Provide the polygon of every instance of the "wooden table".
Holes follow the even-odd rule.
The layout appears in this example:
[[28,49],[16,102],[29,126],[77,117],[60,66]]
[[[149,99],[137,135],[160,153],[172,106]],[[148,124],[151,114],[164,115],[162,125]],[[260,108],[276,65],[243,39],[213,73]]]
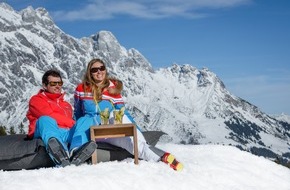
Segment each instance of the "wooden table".
[[[105,125],[93,126],[90,128],[91,140],[95,141],[96,139],[107,138],[118,138],[122,137],[133,136],[134,150],[134,163],[137,164],[138,164],[138,149],[137,140],[136,125],[131,123],[132,124],[117,124]],[[92,155],[92,164],[96,164],[97,162],[97,151],[96,149]]]

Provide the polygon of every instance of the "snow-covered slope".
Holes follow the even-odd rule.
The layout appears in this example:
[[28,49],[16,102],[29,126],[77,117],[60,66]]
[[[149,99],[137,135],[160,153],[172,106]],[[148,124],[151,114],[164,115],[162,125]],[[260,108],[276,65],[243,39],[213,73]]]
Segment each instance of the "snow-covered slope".
[[18,12],[5,3],[0,3],[0,44],[1,48],[0,57],[1,66],[0,71],[0,124],[9,128],[14,127],[16,131],[21,122],[27,127],[27,121],[25,117],[29,98],[38,91],[41,85],[41,76],[48,68],[56,68],[61,71],[65,83],[64,87],[68,94],[67,99],[72,102],[73,90],[80,81],[89,60],[98,57],[106,62],[110,74],[117,77],[123,81],[124,85],[123,95],[129,109],[140,127],[146,130],[161,130],[169,134],[161,140],[168,142],[190,144],[230,144],[258,155],[262,155],[271,159],[283,158],[285,162],[290,158],[290,122],[280,120],[266,114],[257,107],[246,101],[230,93],[216,74],[205,68],[199,69],[189,65],[181,65],[175,64],[170,67],[154,70],[146,58],[136,49],[125,49],[110,31],[100,31],[94,35],[78,39],[66,34],[54,24],[45,8],[34,9],[30,7]]
[[290,170],[287,168],[270,161],[262,157],[258,157],[246,152],[230,146],[212,145],[190,145],[160,144],[160,148],[170,151],[175,154],[178,159],[183,162],[185,167],[183,171],[177,172],[162,162],[157,163],[153,162],[140,161],[139,165],[134,165],[132,158],[121,162],[108,162],[92,165],[71,166],[64,168],[53,168],[34,170],[25,170],[9,172],[0,171],[0,179],[1,189],[10,190],[20,189],[23,190],[49,190],[53,189],[70,190],[81,190],[79,189],[92,190],[98,189],[107,190],[129,190],[127,189],[150,190],[154,189],[163,190],[173,189],[180,190],[199,190],[203,189],[210,190],[271,190],[275,189],[284,190],[290,190]]
[[276,118],[278,120],[283,122],[290,123],[290,115],[287,115],[283,113],[279,115],[272,115],[272,117]]

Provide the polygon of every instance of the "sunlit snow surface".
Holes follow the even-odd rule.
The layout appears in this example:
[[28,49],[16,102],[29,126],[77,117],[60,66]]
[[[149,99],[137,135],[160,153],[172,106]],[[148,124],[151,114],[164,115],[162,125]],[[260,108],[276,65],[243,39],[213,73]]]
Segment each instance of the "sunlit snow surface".
[[159,144],[158,147],[171,152],[185,165],[184,170],[180,172],[175,171],[165,164],[161,162],[156,163],[152,162],[140,161],[139,165],[135,165],[132,159],[128,159],[120,162],[115,161],[102,163],[95,165],[70,166],[65,168],[50,168],[34,170],[8,171],[0,171],[0,190],[13,190],[17,189],[26,190],[49,190],[53,189],[68,190],[80,189],[83,190],[109,190],[148,189],[169,190],[167,189],[186,190],[199,190],[203,189],[210,190],[270,190],[274,189],[285,190],[290,190],[290,170],[269,160],[262,157],[258,157],[246,152],[230,146],[212,145],[187,145],[165,144]]

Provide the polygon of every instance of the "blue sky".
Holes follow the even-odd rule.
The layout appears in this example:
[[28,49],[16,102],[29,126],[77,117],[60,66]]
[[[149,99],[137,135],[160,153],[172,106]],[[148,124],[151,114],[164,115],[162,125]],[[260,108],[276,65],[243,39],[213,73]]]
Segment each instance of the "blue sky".
[[77,38],[87,37],[102,30],[111,31],[125,49],[134,48],[141,52],[149,61],[155,69],[167,67],[174,63],[181,64],[190,64],[198,68],[207,67],[216,74],[225,84],[228,90],[235,95],[240,97],[259,107],[263,111],[269,114],[276,114],[285,113],[290,115],[290,0],[284,0],[171,0],[68,0],[7,0],[6,2],[18,11],[30,5],[34,8],[41,7],[46,8],[57,25],[65,32]]

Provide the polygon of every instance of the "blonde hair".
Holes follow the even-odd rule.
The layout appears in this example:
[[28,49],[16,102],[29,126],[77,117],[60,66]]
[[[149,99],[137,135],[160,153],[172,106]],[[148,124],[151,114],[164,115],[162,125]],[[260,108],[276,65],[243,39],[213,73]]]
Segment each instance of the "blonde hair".
[[92,76],[91,71],[90,71],[93,64],[97,62],[101,63],[102,65],[106,67],[104,62],[100,59],[96,58],[90,61],[87,66],[86,72],[84,76],[83,81],[84,92],[87,93],[88,89],[88,87],[91,87],[92,92],[94,101],[97,103],[102,99],[102,90],[108,87],[110,83],[108,74],[106,69],[105,79],[102,83],[98,85]]

